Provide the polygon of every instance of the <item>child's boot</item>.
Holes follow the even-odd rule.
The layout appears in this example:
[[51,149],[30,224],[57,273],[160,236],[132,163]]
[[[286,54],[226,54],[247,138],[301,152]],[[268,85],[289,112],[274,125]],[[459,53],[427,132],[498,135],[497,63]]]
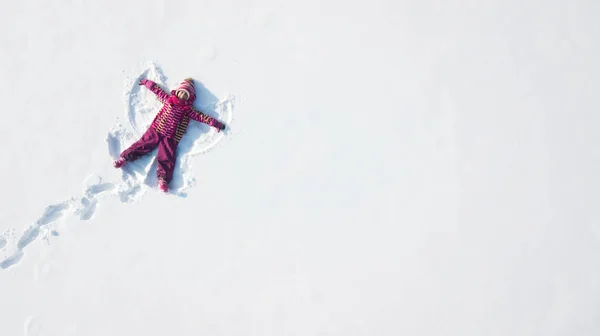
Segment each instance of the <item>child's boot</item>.
[[159,179],[158,182],[158,186],[160,190],[166,193],[167,191],[168,193],[168,183],[163,179]]
[[113,162],[113,166],[116,168],[120,168],[126,164],[124,163],[128,162],[123,158],[119,158],[119,159]]

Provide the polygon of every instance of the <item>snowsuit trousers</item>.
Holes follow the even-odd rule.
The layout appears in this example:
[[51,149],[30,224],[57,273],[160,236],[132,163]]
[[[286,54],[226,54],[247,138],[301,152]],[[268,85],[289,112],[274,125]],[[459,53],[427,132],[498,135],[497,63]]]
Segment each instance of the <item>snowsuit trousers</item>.
[[147,154],[153,150],[158,146],[157,163],[158,163],[157,172],[157,177],[164,180],[168,183],[171,182],[175,165],[178,142],[173,138],[167,137],[157,132],[154,128],[150,127],[141,138],[121,153],[121,157],[130,162],[136,160],[142,156]]

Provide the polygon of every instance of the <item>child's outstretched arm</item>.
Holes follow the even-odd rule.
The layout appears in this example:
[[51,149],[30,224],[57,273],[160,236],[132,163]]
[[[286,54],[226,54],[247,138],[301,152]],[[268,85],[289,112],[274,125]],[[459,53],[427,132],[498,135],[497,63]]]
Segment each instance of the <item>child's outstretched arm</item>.
[[221,122],[216,119],[209,116],[199,111],[194,108],[192,108],[190,112],[190,118],[196,121],[207,124],[216,128],[217,128],[218,133],[219,132],[224,129],[225,129],[225,125]]
[[139,83],[139,85],[143,85],[146,87],[157,96],[157,97],[163,104],[166,103],[170,96],[168,93],[167,93],[154,82],[150,80],[146,79],[141,79]]

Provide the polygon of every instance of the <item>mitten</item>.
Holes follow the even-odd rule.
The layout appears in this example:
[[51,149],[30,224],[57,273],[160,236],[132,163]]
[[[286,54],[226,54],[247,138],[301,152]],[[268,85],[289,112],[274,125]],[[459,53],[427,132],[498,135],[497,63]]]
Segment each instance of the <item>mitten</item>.
[[213,126],[216,127],[218,132],[220,132],[220,131],[225,129],[225,124],[217,120],[215,120]]
[[155,83],[153,81],[145,79],[141,79],[139,83],[139,85],[143,85],[147,87],[148,89],[152,89]]

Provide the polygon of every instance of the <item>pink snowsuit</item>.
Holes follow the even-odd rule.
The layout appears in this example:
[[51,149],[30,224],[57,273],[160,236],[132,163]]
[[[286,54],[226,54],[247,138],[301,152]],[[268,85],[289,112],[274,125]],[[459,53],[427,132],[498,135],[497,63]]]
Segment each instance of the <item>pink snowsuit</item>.
[[185,100],[179,99],[175,94],[176,90],[172,90],[170,95],[161,89],[157,84],[149,80],[144,80],[140,82],[153,92],[164,105],[154,119],[151,125],[142,137],[128,148],[121,153],[120,157],[129,162],[133,161],[155,149],[158,145],[157,161],[158,165],[157,170],[157,178],[164,180],[167,184],[171,181],[175,166],[177,146],[184,134],[191,119],[216,127],[219,131],[225,128],[224,124],[214,118],[208,116],[197,110],[193,107],[193,103],[196,97],[195,90],[191,79],[186,79],[181,85],[179,89],[183,89],[189,92],[189,99]]

